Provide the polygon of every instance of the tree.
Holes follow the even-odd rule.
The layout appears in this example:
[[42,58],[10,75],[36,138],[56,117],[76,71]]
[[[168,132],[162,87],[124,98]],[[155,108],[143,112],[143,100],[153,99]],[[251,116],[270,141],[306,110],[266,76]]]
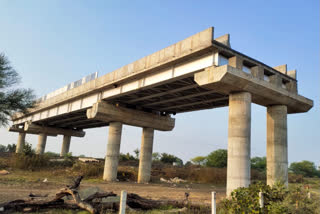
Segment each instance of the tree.
[[255,157],[251,159],[251,168],[254,169],[255,169],[262,172],[266,172],[266,157]]
[[8,144],[6,150],[8,152],[12,152],[10,153],[16,152],[16,144]]
[[295,162],[291,163],[289,170],[294,173],[296,174],[300,174],[307,177],[312,177],[319,176],[319,172],[318,172],[314,163],[309,161],[304,160],[304,161],[299,162]]
[[160,161],[161,156],[158,152],[154,152],[153,154],[152,152],[152,160],[155,161]]
[[206,167],[207,166],[212,167],[223,168],[227,166],[227,150],[223,149],[218,149],[218,150],[211,152],[207,157]]
[[28,108],[33,107],[34,103],[34,99],[35,97],[32,90],[28,89],[15,89],[12,87],[19,83],[20,79],[18,73],[11,67],[9,62],[5,55],[0,53],[0,126],[4,126],[8,124],[9,118],[15,112],[26,112]]
[[191,159],[191,160],[194,164],[199,165],[205,165],[207,161],[207,157],[202,156],[198,156]]
[[160,160],[161,162],[170,164],[177,163],[179,165],[183,165],[183,161],[179,158],[173,155],[165,153],[162,153],[161,156]]
[[135,156],[136,159],[139,160],[139,156],[140,152],[138,148],[134,150]]
[[2,145],[0,145],[0,152],[6,152],[7,150],[6,146]]

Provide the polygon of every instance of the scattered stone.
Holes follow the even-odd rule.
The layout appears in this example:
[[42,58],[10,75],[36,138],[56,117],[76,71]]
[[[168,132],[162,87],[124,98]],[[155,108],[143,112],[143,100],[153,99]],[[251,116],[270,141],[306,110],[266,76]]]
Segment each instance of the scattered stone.
[[79,158],[78,160],[85,163],[90,162],[99,162],[99,160],[92,158]]
[[188,182],[185,180],[181,179],[177,177],[174,178],[172,178],[168,180],[163,178],[160,178],[160,180],[161,182],[170,183],[172,184],[173,183],[177,184],[182,183]]
[[0,170],[0,175],[6,175],[10,173],[6,170]]

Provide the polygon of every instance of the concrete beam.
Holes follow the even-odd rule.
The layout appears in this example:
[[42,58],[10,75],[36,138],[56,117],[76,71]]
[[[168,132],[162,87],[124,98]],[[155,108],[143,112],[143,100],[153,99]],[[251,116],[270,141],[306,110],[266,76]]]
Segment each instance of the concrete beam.
[[138,183],[148,183],[150,180],[151,175],[152,159],[153,144],[154,134],[154,129],[150,128],[143,128],[142,140],[141,145],[140,153],[139,168],[138,179]]
[[215,39],[217,41],[229,47],[230,48],[231,48],[230,39],[230,34],[226,34],[224,35],[219,37]]
[[287,107],[283,105],[276,105],[267,107],[267,168],[267,184],[272,185],[278,182],[285,183],[283,184],[288,185],[288,156],[287,133]]
[[285,65],[281,65],[274,67],[273,68],[278,71],[284,74],[287,74],[287,64],[283,64]]
[[110,181],[116,181],[117,175],[117,171],[119,159],[120,149],[121,138],[122,128],[122,123],[118,122],[111,122],[109,125],[108,143],[107,148],[107,153],[105,159],[105,165],[103,177],[103,180]]
[[175,119],[168,116],[162,116],[155,114],[122,107],[109,104],[103,101],[99,101],[93,105],[93,107],[87,110],[87,115],[88,119],[92,119],[106,122],[110,122],[117,121],[129,125],[141,127],[148,127],[163,131],[170,131],[174,128],[175,124]]
[[251,93],[252,97],[252,102],[263,106],[280,105],[286,105],[288,109],[288,113],[295,113],[306,112],[310,110],[313,106],[313,101],[297,94],[297,93],[291,91],[287,88],[283,88],[273,83],[263,80],[256,78],[252,75],[228,65],[216,67],[213,66],[207,68],[203,71],[199,72],[194,75],[195,82],[197,82],[200,86],[210,90],[216,90],[217,93],[225,94],[229,94],[235,91],[246,91]]
[[244,69],[243,68],[243,59],[241,57],[237,56],[232,56],[234,57],[229,58],[228,62],[229,66],[236,68],[240,70]]
[[239,92],[237,93],[233,93],[229,95],[229,112],[228,135],[228,154],[227,177],[227,196],[230,196],[231,192],[239,187],[248,187],[250,183],[250,154],[251,122],[251,94],[247,92]]
[[[39,133],[38,131],[30,130],[26,131],[22,128],[18,128],[13,126],[11,127],[9,127],[8,130],[10,132],[15,132],[29,134],[34,134],[38,135]],[[58,135],[56,134],[47,134],[47,136],[54,136],[54,137]]]
[[60,135],[64,135],[78,137],[84,137],[86,133],[81,130],[76,130],[66,129],[51,127],[41,126],[28,122],[26,122],[24,126],[24,130],[27,132],[31,131],[32,132],[44,133],[49,134]]
[[295,79],[297,79],[297,70],[289,70],[291,71],[287,71],[287,75]]

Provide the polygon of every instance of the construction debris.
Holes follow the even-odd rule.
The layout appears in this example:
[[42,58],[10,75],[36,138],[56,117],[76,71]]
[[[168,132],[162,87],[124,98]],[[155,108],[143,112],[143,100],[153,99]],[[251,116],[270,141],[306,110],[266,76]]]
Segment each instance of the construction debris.
[[6,175],[10,173],[6,170],[0,170],[0,175]]
[[172,184],[176,183],[175,184],[185,183],[188,181],[179,178],[177,177],[169,179],[168,180],[164,178],[160,178],[160,181],[163,182]]
[[85,163],[94,162],[98,162],[100,161],[94,158],[79,158],[78,160]]

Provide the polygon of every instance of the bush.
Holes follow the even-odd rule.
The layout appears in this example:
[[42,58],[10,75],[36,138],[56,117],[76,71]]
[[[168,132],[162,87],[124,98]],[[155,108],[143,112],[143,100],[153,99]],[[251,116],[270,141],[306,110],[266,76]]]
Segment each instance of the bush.
[[[308,199],[307,194],[307,190],[303,189],[302,186],[295,187],[288,190],[285,186],[279,183],[275,184],[273,187],[260,183],[251,185],[247,188],[239,188],[235,190],[231,193],[231,198],[222,200],[219,205],[218,213],[311,213],[318,213],[320,209],[320,205],[318,200]],[[264,198],[264,208],[260,208],[259,203],[259,191],[263,192]]]
[[308,161],[304,160],[306,161],[296,162],[291,163],[289,170],[294,173],[302,175],[306,177],[314,177],[319,176],[320,178],[320,174],[319,172],[316,168],[315,164],[312,162]]
[[254,169],[262,172],[266,172],[266,157],[255,157],[251,159],[251,169]]
[[72,171],[75,171],[82,175],[82,176],[87,177],[102,177],[104,169],[104,164],[102,163],[88,163],[76,162],[72,167]]
[[16,144],[8,144],[6,148],[6,151],[9,152],[14,153],[16,150]]
[[210,153],[206,158],[207,159],[206,164],[206,166],[211,167],[223,168],[227,166],[227,150],[223,149],[219,149],[215,151]]
[[43,155],[26,155],[22,153],[20,154],[16,154],[12,156],[11,163],[11,167],[19,169],[29,170],[33,170],[38,169],[49,166],[50,162],[48,157]]
[[183,161],[179,158],[173,155],[165,153],[162,153],[161,156],[160,161],[164,163],[170,164],[173,165],[171,164],[176,163],[181,166],[182,164],[183,166]]

